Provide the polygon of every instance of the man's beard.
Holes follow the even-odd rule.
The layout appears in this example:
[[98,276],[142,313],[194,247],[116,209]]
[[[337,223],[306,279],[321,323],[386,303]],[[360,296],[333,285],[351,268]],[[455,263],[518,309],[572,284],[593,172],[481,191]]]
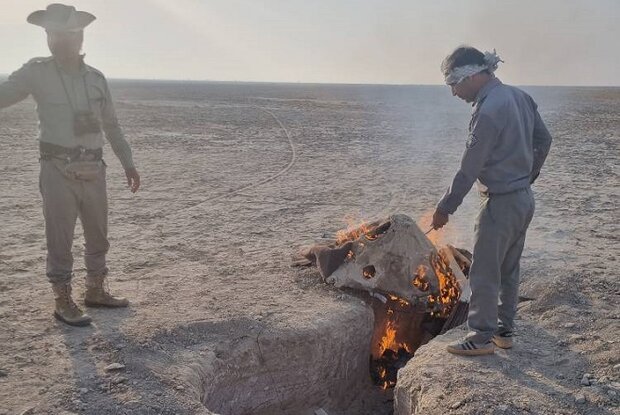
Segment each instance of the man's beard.
[[70,46],[66,45],[58,45],[51,48],[52,55],[60,59],[69,59],[74,58],[78,56],[80,51]]

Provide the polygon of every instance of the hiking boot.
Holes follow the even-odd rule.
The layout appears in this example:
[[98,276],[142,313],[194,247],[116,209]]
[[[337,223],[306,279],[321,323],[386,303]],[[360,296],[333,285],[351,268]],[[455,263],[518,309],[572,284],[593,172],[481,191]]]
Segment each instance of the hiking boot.
[[452,354],[466,356],[475,356],[493,354],[495,347],[493,343],[489,340],[487,343],[481,344],[466,340],[462,340],[462,341],[454,343],[447,346],[447,351]]
[[129,305],[129,301],[125,298],[121,297],[116,297],[110,294],[107,287],[105,274],[101,276],[94,277],[88,276],[86,278],[86,282],[85,305],[89,307],[100,307],[117,308],[126,307]]
[[71,326],[88,326],[91,322],[91,318],[80,309],[73,301],[71,295],[72,288],[70,283],[54,283],[52,287],[55,297],[55,307],[54,316],[59,320]]
[[505,349],[509,349],[513,347],[513,331],[504,330],[500,331],[493,336],[492,341],[496,346]]

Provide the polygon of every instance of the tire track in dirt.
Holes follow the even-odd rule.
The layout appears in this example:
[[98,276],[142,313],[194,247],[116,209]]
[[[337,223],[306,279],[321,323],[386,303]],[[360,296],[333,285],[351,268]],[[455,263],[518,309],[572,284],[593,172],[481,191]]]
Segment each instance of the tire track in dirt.
[[180,212],[187,212],[197,208],[207,202],[215,202],[227,197],[235,195],[247,190],[253,189],[270,182],[284,175],[290,171],[295,164],[298,156],[296,148],[289,131],[286,127],[274,112],[265,108],[254,105],[249,106],[265,113],[272,117],[275,122],[277,123],[284,133],[291,149],[291,158],[288,164],[280,171],[262,180],[245,185],[241,187],[221,194],[212,198],[207,198],[173,213],[177,214]]

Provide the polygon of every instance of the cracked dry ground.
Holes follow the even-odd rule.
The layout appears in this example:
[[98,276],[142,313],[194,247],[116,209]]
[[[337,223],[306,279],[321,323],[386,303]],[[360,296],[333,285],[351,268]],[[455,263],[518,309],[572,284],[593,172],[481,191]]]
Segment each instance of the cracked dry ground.
[[[443,88],[224,84],[165,84],[114,82],[118,111],[144,179],[144,188],[134,197],[124,188],[120,166],[106,147],[110,203],[111,289],[132,299],[132,308],[119,311],[91,310],[96,325],[87,329],[68,328],[52,320],[52,296],[44,275],[44,245],[38,181],[35,114],[31,101],[0,111],[0,147],[2,236],[0,240],[0,413],[56,414],[65,412],[91,414],[207,413],[201,399],[213,410],[225,413],[248,397],[234,392],[242,380],[260,404],[253,409],[296,413],[295,401],[308,408],[322,406],[331,413],[387,413],[390,398],[367,389],[363,370],[352,356],[364,350],[363,337],[372,316],[358,298],[321,285],[315,270],[290,268],[290,255],[300,246],[345,225],[345,215],[368,219],[400,211],[416,218],[426,217],[448,184],[462,151],[470,109],[452,98]],[[460,413],[618,414],[619,372],[618,191],[619,89],[535,88],[530,90],[556,139],[549,160],[536,187],[537,209],[523,258],[523,294],[535,300],[522,303],[518,349],[475,363],[447,358],[442,345],[457,332],[436,339],[407,366],[398,389],[418,398],[418,414]],[[445,241],[470,249],[476,196],[473,191],[442,236]],[[283,128],[268,114],[254,106],[273,111],[289,132],[299,157],[287,173],[257,187],[251,185],[277,174],[290,164],[292,152]],[[78,230],[75,243],[77,298],[83,293],[82,241]],[[586,372],[597,382],[587,387],[580,383]],[[126,365],[121,371],[105,371],[112,362]],[[252,378],[264,383],[252,388]],[[583,393],[586,403],[574,402]]]

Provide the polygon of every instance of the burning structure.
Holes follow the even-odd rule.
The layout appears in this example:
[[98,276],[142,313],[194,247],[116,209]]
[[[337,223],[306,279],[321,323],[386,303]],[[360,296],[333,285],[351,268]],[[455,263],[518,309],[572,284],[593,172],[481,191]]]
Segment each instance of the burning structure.
[[303,256],[311,263],[316,265],[324,281],[337,287],[346,287],[367,293],[375,313],[375,324],[371,343],[370,370],[374,382],[385,389],[395,386],[397,372],[414,354],[417,349],[438,334],[464,322],[467,314],[469,287],[467,277],[471,257],[468,252],[447,246],[437,249],[409,216],[398,214],[385,219],[339,231],[334,239],[311,247],[303,252]]

